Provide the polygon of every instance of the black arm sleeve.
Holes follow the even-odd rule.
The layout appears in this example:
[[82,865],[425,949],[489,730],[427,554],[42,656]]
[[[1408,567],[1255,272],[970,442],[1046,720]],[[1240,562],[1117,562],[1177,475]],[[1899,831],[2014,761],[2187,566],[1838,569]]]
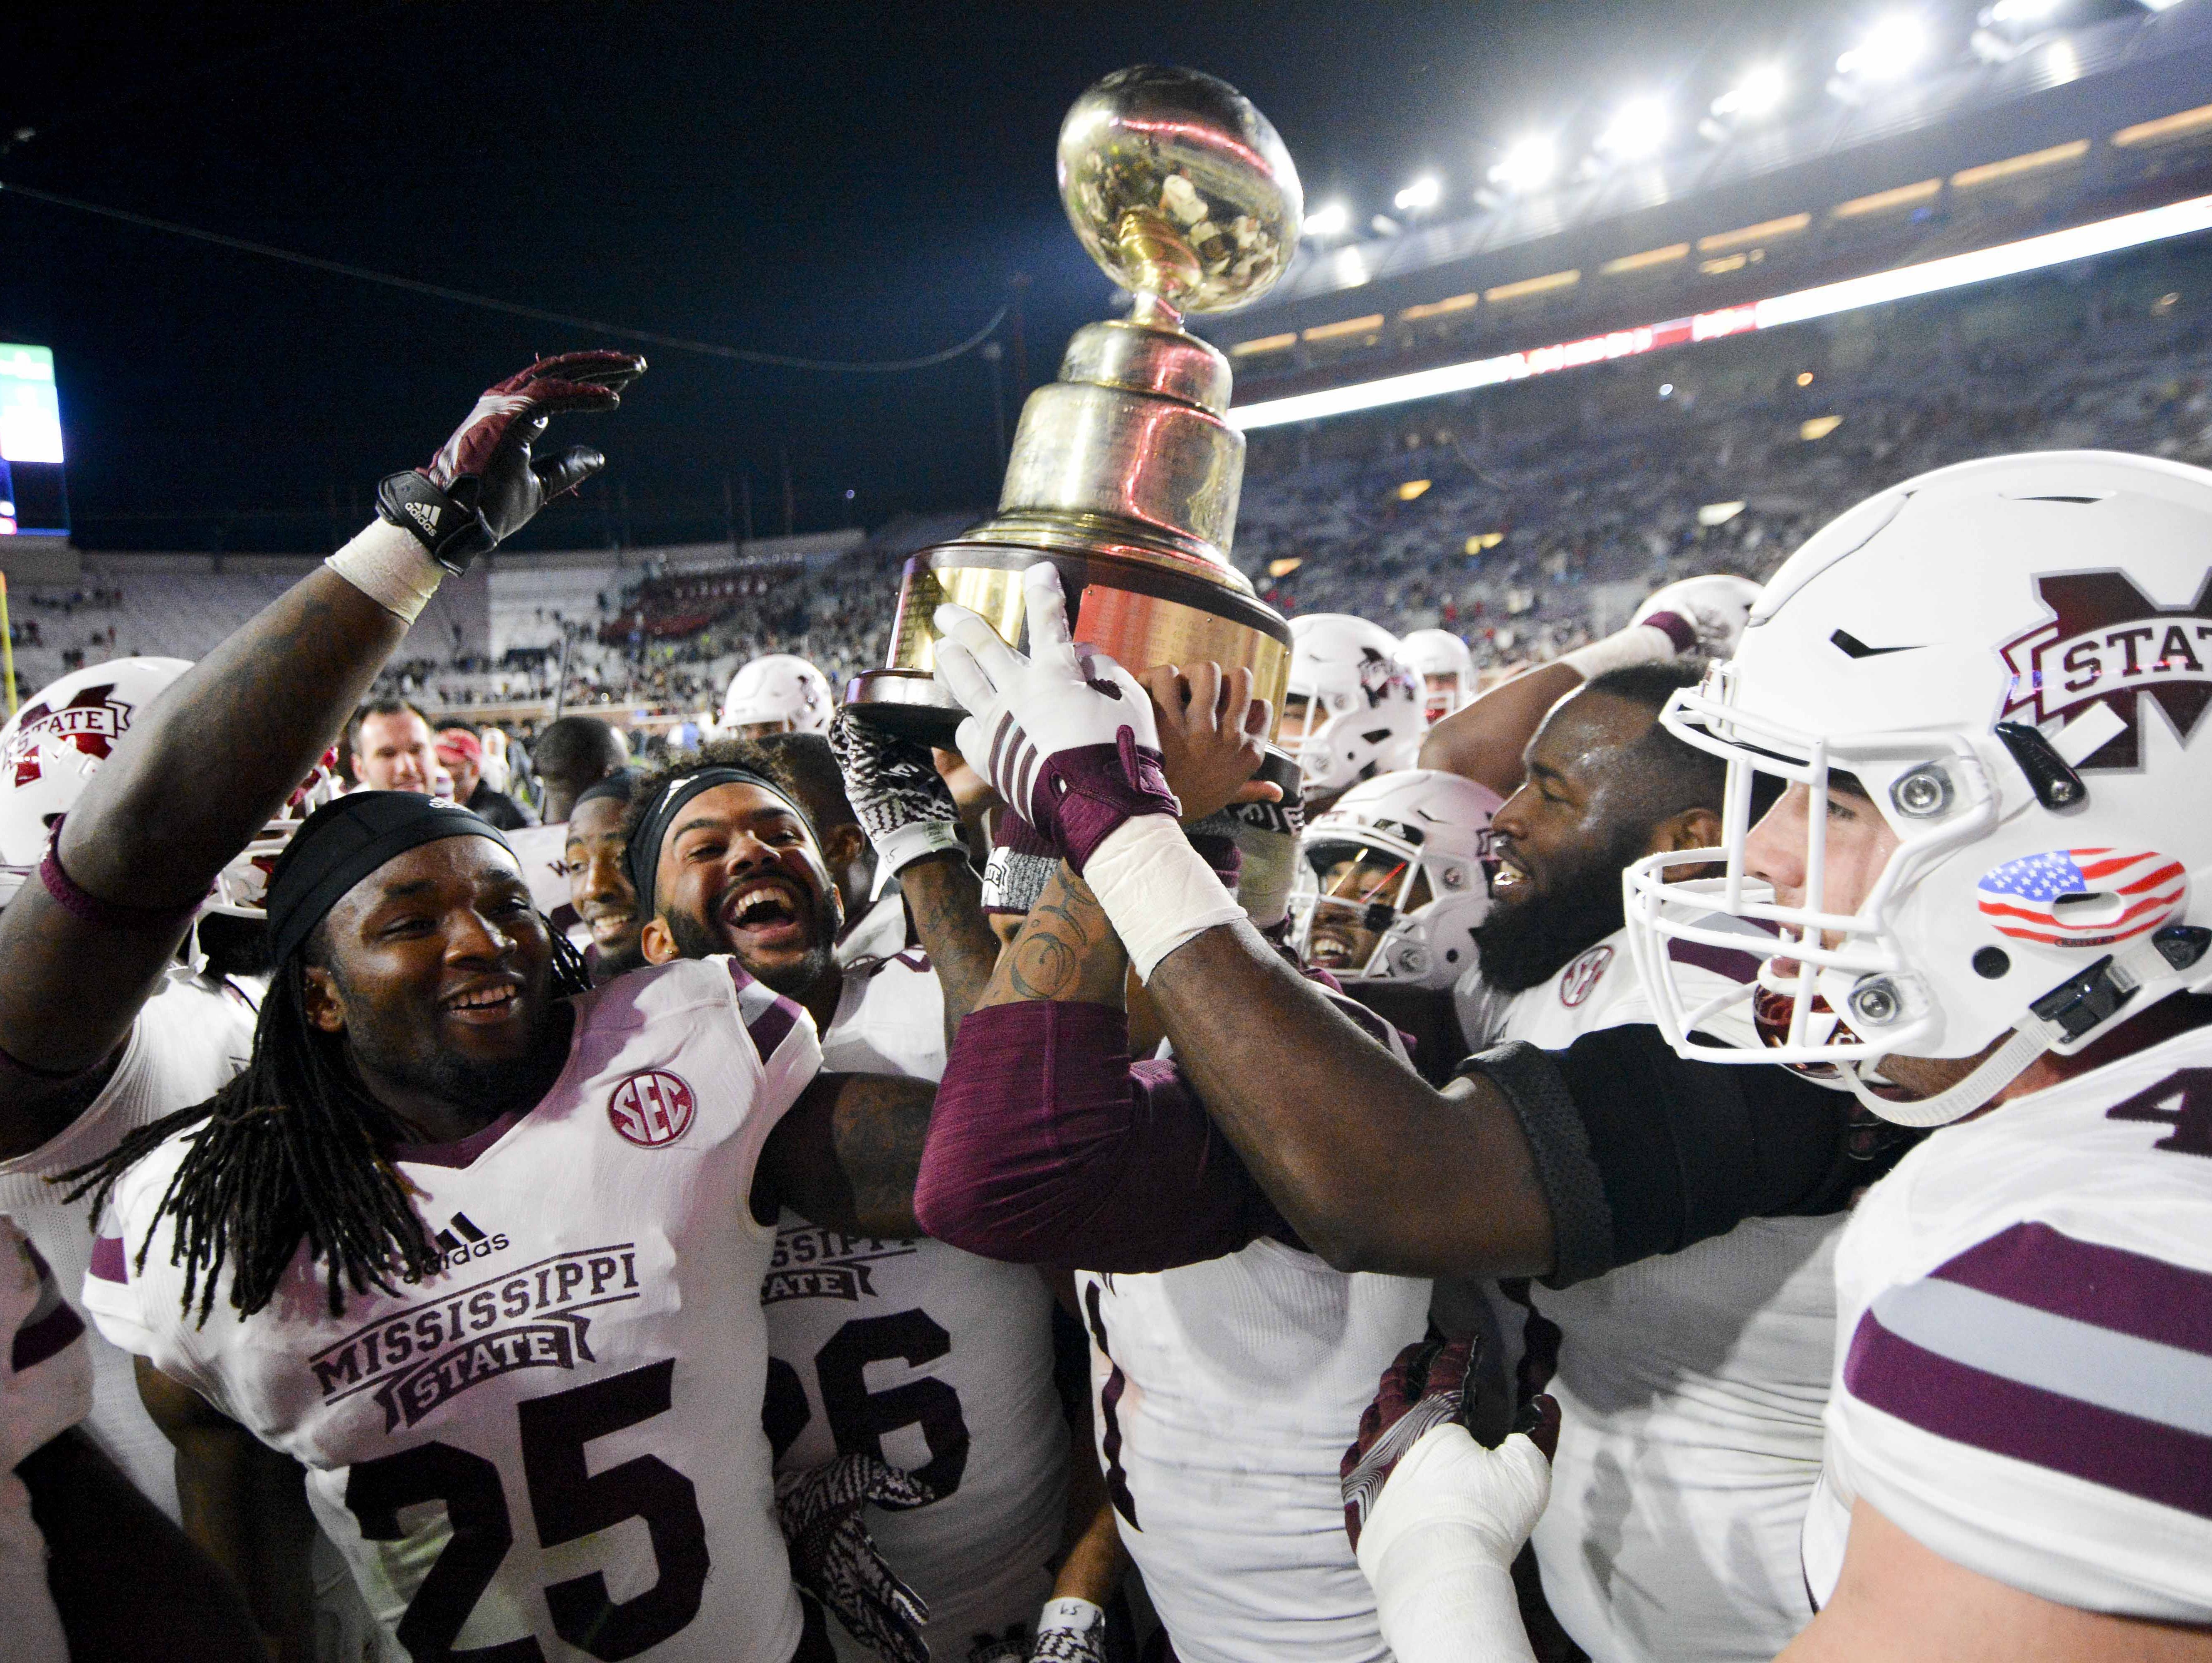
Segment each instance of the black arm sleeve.
[[1879,1174],[1850,1158],[1847,1138],[1851,1099],[1778,1066],[1725,1065],[1683,1060],[1653,1025],[1632,1024],[1589,1033],[1559,1053],[1514,1043],[1468,1059],[1462,1071],[1480,1074],[1509,1099],[1529,1142],[1555,1222],[1554,1285],[1565,1285],[1649,1256],[1676,1252],[1755,1217],[1827,1212],[1844,1205],[1850,1188]]

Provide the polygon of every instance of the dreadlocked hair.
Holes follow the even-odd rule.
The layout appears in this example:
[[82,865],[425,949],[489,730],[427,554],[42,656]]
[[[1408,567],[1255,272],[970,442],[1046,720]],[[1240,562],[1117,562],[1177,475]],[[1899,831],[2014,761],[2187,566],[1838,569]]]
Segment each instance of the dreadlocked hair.
[[[409,1185],[385,1151],[404,1139],[404,1127],[365,1087],[339,1036],[317,1029],[307,1019],[306,967],[322,957],[319,929],[299,954],[277,969],[260,1011],[247,1068],[210,1099],[135,1130],[106,1156],[58,1176],[71,1203],[89,1193],[96,1219],[124,1174],[179,1132],[198,1126],[136,1253],[135,1265],[142,1272],[163,1214],[176,1220],[171,1260],[185,1271],[182,1308],[204,1326],[226,1265],[231,1271],[228,1302],[243,1319],[269,1306],[304,1238],[313,1259],[324,1260],[329,1310],[342,1314],[346,1291],[397,1293],[393,1278],[413,1283],[437,1273],[442,1259],[411,1202]],[[548,924],[552,945],[551,992],[564,998],[588,990],[589,973],[579,950]]]

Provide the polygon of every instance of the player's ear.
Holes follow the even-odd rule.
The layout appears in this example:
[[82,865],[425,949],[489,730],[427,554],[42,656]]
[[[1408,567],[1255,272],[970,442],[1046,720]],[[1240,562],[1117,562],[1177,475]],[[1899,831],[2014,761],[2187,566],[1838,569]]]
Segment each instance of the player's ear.
[[665,918],[656,916],[643,926],[640,936],[640,951],[647,963],[657,966],[671,962],[679,956],[678,946]]
[[867,853],[866,831],[856,823],[848,822],[832,828],[822,845],[825,859],[833,871],[843,869],[860,859]]
[[1651,853],[1719,847],[1723,835],[1720,814],[1711,809],[1701,806],[1686,810],[1665,821],[1655,831]]
[[342,998],[328,969],[309,966],[303,970],[305,1015],[310,1024],[322,1032],[335,1034],[343,1031],[345,1020]]

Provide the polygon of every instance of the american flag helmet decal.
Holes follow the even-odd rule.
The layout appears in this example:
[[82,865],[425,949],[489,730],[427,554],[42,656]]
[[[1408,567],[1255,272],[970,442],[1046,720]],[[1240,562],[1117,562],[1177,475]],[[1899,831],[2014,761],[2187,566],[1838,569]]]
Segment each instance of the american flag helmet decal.
[[2163,853],[2142,849],[2087,847],[2041,852],[2013,859],[1985,871],[1976,886],[1979,912],[2002,934],[2023,940],[2067,947],[2099,947],[2125,940],[2159,926],[2180,909],[2187,892],[2187,874],[2183,863]]

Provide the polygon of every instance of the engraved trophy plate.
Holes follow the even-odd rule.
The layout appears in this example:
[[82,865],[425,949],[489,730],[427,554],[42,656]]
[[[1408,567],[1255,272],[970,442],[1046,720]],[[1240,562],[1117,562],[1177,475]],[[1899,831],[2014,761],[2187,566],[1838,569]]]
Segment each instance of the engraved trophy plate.
[[1058,379],[1027,398],[1012,448],[997,514],[958,538],[915,555],[905,567],[886,668],[854,678],[846,699],[860,714],[934,743],[948,744],[963,713],[933,679],[935,607],[950,600],[972,608],[1012,644],[1022,639],[1021,572],[1040,558],[1059,566],[1076,636],[1133,671],[1206,659],[1253,670],[1255,692],[1280,713],[1289,664],[1289,628],[1230,562],[1245,441],[1224,420],[1231,393],[1229,363],[1218,350],[1182,329],[1183,313],[1227,309],[1261,295],[1281,276],[1297,247],[1303,197],[1292,161],[1264,116],[1226,83],[1192,70],[1139,66],[1106,76],[1079,98],[1060,128],[1058,161],[1061,200],[1080,241],[1109,276],[1135,296],[1130,318],[1085,325],[1069,343]]

